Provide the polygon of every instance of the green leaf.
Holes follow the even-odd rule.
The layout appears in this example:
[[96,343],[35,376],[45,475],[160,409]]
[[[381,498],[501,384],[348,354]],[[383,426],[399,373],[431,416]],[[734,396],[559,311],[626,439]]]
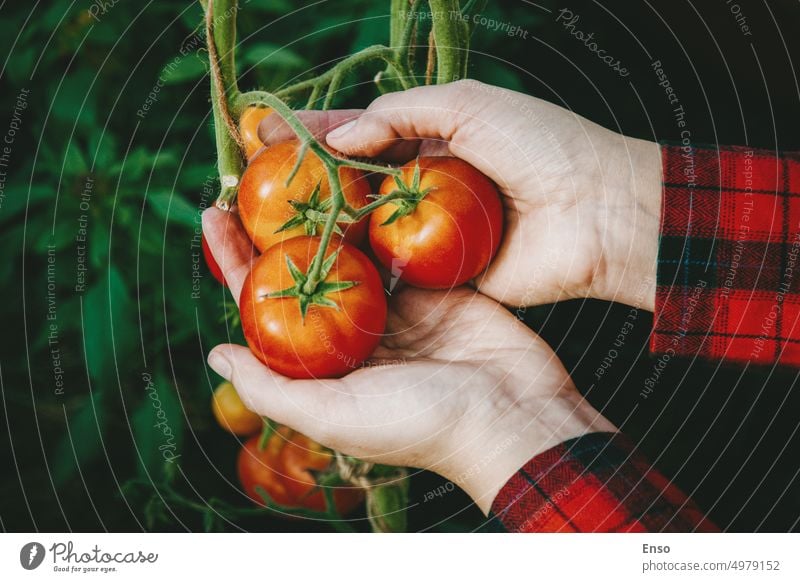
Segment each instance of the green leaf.
[[298,298],[300,307],[301,315],[302,320],[304,321],[311,301],[310,297],[304,294],[300,294]]
[[328,276],[342,249],[343,248],[339,247],[324,261],[320,273],[320,281],[324,281]]
[[199,219],[198,208],[194,206],[178,193],[166,191],[149,193],[147,198],[150,205],[154,212],[160,217],[168,221],[180,224],[194,229],[199,223]]
[[75,238],[76,232],[76,225],[71,221],[62,220],[56,222],[54,231],[48,233],[48,237],[43,237],[37,241],[32,241],[35,245],[35,250],[42,254],[46,254],[48,250],[48,246],[52,245],[57,250],[61,250],[68,246]]
[[275,234],[303,225],[305,222],[305,218],[301,215],[295,215],[286,222],[279,228],[274,232]]
[[91,223],[91,237],[88,244],[90,264],[95,269],[102,269],[108,264],[109,258],[109,246],[110,226],[107,221],[100,220],[96,220]]
[[244,3],[245,16],[250,9],[266,13],[283,15],[290,12],[295,9],[289,0],[250,0]]
[[64,484],[73,477],[80,467],[85,479],[92,476],[87,474],[88,464],[100,453],[105,423],[104,399],[103,392],[97,387],[90,397],[86,398],[76,411],[67,414],[67,430],[56,449],[55,454],[50,458],[54,459],[52,469],[53,480],[57,486]]
[[128,286],[117,269],[111,266],[88,291],[83,302],[84,332],[84,342],[88,371],[93,380],[110,386],[117,384],[116,366],[119,362],[115,358],[116,353],[128,356],[127,350],[136,342],[138,328],[132,309],[132,304],[127,291]]
[[404,208],[400,207],[393,212],[386,221],[382,222],[380,226],[387,226],[392,224],[402,217],[408,214]]
[[328,298],[323,295],[314,295],[311,299],[311,303],[318,306],[331,308],[338,311],[339,307],[334,301]]
[[72,130],[76,125],[84,129],[89,129],[98,125],[96,110],[96,93],[90,92],[90,88],[96,88],[96,70],[88,68],[81,68],[76,71],[71,71],[65,78],[61,86],[53,85],[54,93],[51,97],[51,101],[59,104],[52,108],[53,118]]
[[260,433],[258,444],[258,450],[263,451],[266,447],[273,434],[274,434],[276,429],[274,424],[271,420],[266,417],[263,417],[264,423],[261,434]]
[[184,434],[184,414],[175,387],[164,374],[158,374],[151,379],[145,378],[141,381],[142,391],[139,403],[132,416],[132,429],[139,476],[156,481],[168,481],[181,454]]
[[355,281],[345,281],[327,282],[323,281],[317,286],[316,294],[323,295],[328,293],[346,290],[356,286],[359,282]]
[[89,137],[88,150],[88,157],[91,161],[91,165],[96,168],[105,169],[111,167],[116,161],[117,146],[115,137],[113,133],[106,131],[101,131],[100,128],[96,128]]
[[26,206],[31,207],[41,202],[48,200],[54,201],[56,196],[56,189],[47,184],[31,184],[29,188],[26,184],[18,183],[11,183],[6,186],[5,191],[5,196],[0,207],[0,223],[7,222],[15,218],[25,211]]
[[125,172],[125,181],[129,183],[142,177],[146,174],[158,169],[175,167],[178,158],[172,150],[161,150],[158,152],[151,152],[143,147],[138,147],[131,152],[125,159],[111,167],[109,173],[115,176],[124,170]]
[[305,274],[302,273],[292,260],[290,256],[287,253],[285,257],[286,261],[287,267],[295,283],[304,283],[306,279]]
[[191,81],[196,81],[208,73],[208,64],[192,53],[182,57],[174,57],[167,62],[162,68],[160,78],[165,85],[174,85]]
[[85,175],[90,171],[85,157],[74,139],[69,141],[66,148],[64,160],[64,172],[66,175],[73,176]]
[[15,85],[24,84],[29,78],[34,64],[39,52],[32,47],[28,47],[14,52],[13,58],[7,59],[7,69],[8,79]]
[[246,48],[242,56],[241,62],[245,65],[263,67],[283,69],[300,69],[305,70],[308,66],[307,60],[293,51],[276,44],[268,43],[258,43]]

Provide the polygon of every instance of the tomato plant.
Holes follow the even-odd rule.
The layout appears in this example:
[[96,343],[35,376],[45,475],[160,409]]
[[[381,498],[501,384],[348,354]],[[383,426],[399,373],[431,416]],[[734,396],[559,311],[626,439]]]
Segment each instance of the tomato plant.
[[212,412],[220,427],[233,434],[241,436],[249,436],[260,432],[264,423],[262,417],[248,409],[241,400],[234,386],[229,382],[222,382],[215,390],[212,397]]
[[239,121],[239,131],[244,145],[246,158],[251,159],[265,146],[258,135],[258,129],[260,122],[272,112],[271,108],[250,106],[241,115]]
[[222,270],[215,259],[207,242],[204,235],[201,240],[202,251],[209,271],[218,282],[227,287],[227,283],[225,280]]
[[468,163],[454,157],[427,157],[405,164],[401,178],[386,177],[379,192],[383,196],[403,194],[388,204],[378,207],[370,217],[369,237],[371,246],[380,262],[410,284],[426,288],[448,288],[462,284],[480,274],[488,265],[495,253],[501,240],[503,221],[502,205],[497,190],[492,182]]
[[384,330],[387,312],[384,290],[377,270],[363,253],[348,243],[337,240],[327,249],[318,284],[307,289],[308,278],[304,273],[312,270],[321,241],[316,237],[296,237],[271,247],[257,259],[243,287],[240,299],[240,312],[244,335],[253,353],[273,370],[293,378],[315,378],[340,377],[358,367],[375,349]]
[[[324,493],[315,476],[330,470],[333,466],[333,455],[331,451],[311,439],[284,426],[279,426],[269,437],[263,447],[258,446],[261,439],[257,436],[250,438],[238,453],[237,471],[240,482],[246,494],[257,504],[264,505],[266,501],[257,488],[262,489],[273,503],[286,508],[303,508],[322,513],[328,510]],[[332,493],[335,508],[338,515],[345,515],[353,511],[364,499],[363,490],[353,486],[335,486]]]
[[[240,216],[247,232],[257,248],[262,251],[279,242],[295,236],[321,234],[332,203],[330,186],[325,167],[317,155],[308,152],[298,165],[299,144],[295,140],[274,145],[267,148],[251,161],[243,174],[237,198]],[[338,171],[346,201],[356,209],[367,205],[370,187],[363,173],[352,168],[344,167]],[[364,239],[367,226],[366,219],[351,223],[338,223],[334,232],[343,236],[349,243],[358,244]],[[293,174],[291,184],[287,186],[287,179]]]

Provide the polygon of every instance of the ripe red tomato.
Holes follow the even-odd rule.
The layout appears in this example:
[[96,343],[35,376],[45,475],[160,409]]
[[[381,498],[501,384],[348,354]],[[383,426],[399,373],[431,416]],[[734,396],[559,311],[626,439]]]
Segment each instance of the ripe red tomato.
[[[370,244],[380,262],[402,279],[415,286],[436,289],[450,288],[464,283],[477,276],[488,266],[500,243],[503,226],[503,210],[498,191],[491,181],[468,163],[453,157],[424,157],[409,163],[402,168],[401,182],[423,196],[418,203],[390,202],[378,208],[371,216],[369,230]],[[380,194],[387,195],[399,188],[394,179],[389,175],[381,185]],[[418,184],[414,184],[415,167],[419,163]],[[383,224],[395,217],[395,213],[404,214],[389,224]]]
[[[324,378],[341,377],[356,368],[373,353],[384,330],[387,312],[384,290],[377,269],[362,252],[344,241],[333,240],[327,249],[326,258],[338,253],[323,281],[330,291],[309,301],[305,318],[301,311],[301,297],[268,297],[269,294],[298,288],[287,262],[287,256],[300,273],[306,273],[320,245],[319,237],[296,237],[271,247],[257,259],[243,287],[240,298],[240,313],[243,332],[252,352],[273,370],[293,378]],[[355,286],[339,290],[333,288],[346,282],[356,282]]]
[[[309,438],[282,425],[272,434],[263,450],[258,449],[259,436],[250,438],[239,452],[237,463],[237,472],[244,491],[256,504],[264,505],[263,499],[255,489],[260,485],[274,502],[287,507],[304,508],[320,512],[327,510],[323,491],[316,487],[316,481],[312,472],[323,472],[330,468],[333,457],[332,452]],[[358,506],[363,499],[363,490],[350,486],[339,486],[333,492],[334,505],[340,515],[346,515]]]
[[260,432],[263,426],[263,421],[262,417],[246,408],[233,385],[229,382],[222,382],[215,390],[212,397],[212,412],[220,427],[235,435],[244,436],[249,436]]
[[249,160],[265,146],[258,136],[258,126],[263,119],[273,112],[271,108],[263,107],[249,106],[242,114],[239,121],[239,128],[241,136],[245,146],[245,154]]
[[203,254],[208,268],[213,277],[224,286],[228,287],[220,267],[216,261],[204,236],[202,236],[201,243]]
[[[323,163],[312,151],[307,152],[289,187],[285,183],[291,173],[297,159],[299,146],[297,141],[288,141],[268,147],[252,160],[242,176],[237,198],[240,216],[247,232],[257,248],[262,252],[277,243],[296,236],[320,234],[324,225],[321,217],[330,201],[330,186]],[[363,172],[346,167],[340,169],[340,178],[345,198],[355,209],[367,204],[371,190]],[[352,244],[359,244],[366,234],[367,220],[363,219],[357,223],[339,225],[345,239]],[[293,218],[297,221],[301,217],[305,218],[305,223],[277,232]],[[313,201],[312,196],[319,185],[319,192]]]

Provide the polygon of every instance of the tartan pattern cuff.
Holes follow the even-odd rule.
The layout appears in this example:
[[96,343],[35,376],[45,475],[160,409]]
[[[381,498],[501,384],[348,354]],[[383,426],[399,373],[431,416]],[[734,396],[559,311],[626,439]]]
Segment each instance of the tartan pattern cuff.
[[800,366],[800,262],[800,159],[798,155],[741,147],[661,146],[664,172],[662,219],[657,278],[656,306],[651,346],[653,352],[670,356],[696,357],[760,364],[780,363]]
[[663,475],[651,467],[628,438],[619,433],[592,433],[565,442],[536,456],[512,476],[499,493],[492,506],[492,512],[508,531],[521,532],[661,532],[718,531],[717,527],[705,518],[700,509]]

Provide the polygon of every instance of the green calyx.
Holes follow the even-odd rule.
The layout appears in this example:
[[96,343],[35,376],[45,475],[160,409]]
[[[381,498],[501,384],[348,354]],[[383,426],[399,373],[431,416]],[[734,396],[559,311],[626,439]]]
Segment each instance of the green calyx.
[[[309,274],[301,272],[287,253],[286,258],[287,266],[294,282],[292,286],[280,291],[267,294],[266,298],[279,298],[296,297],[299,302],[301,314],[304,320],[310,305],[316,305],[331,308],[338,310],[339,306],[327,296],[329,293],[342,291],[357,286],[358,281],[345,281],[329,282],[325,280],[332,269],[341,249],[338,249],[323,262],[320,274],[320,281],[310,293],[305,290],[306,283],[308,282]],[[316,257],[309,267],[309,273],[313,272]]]
[[[329,213],[332,205],[332,198],[330,198],[320,201],[320,195],[321,181],[317,183],[307,202],[303,202],[295,200],[290,200],[289,203],[295,211],[294,215],[278,229],[275,232],[275,234],[301,226],[307,236],[316,236],[324,226],[330,215]],[[334,225],[334,233],[340,236],[345,236],[338,224]],[[339,222],[348,222],[347,216],[342,216]]]
[[420,169],[418,161],[414,168],[411,185],[406,184],[399,176],[393,176],[397,189],[388,195],[395,198],[389,202],[396,206],[396,210],[380,226],[386,226],[391,224],[403,217],[412,214],[418,205],[433,188],[420,189]]

